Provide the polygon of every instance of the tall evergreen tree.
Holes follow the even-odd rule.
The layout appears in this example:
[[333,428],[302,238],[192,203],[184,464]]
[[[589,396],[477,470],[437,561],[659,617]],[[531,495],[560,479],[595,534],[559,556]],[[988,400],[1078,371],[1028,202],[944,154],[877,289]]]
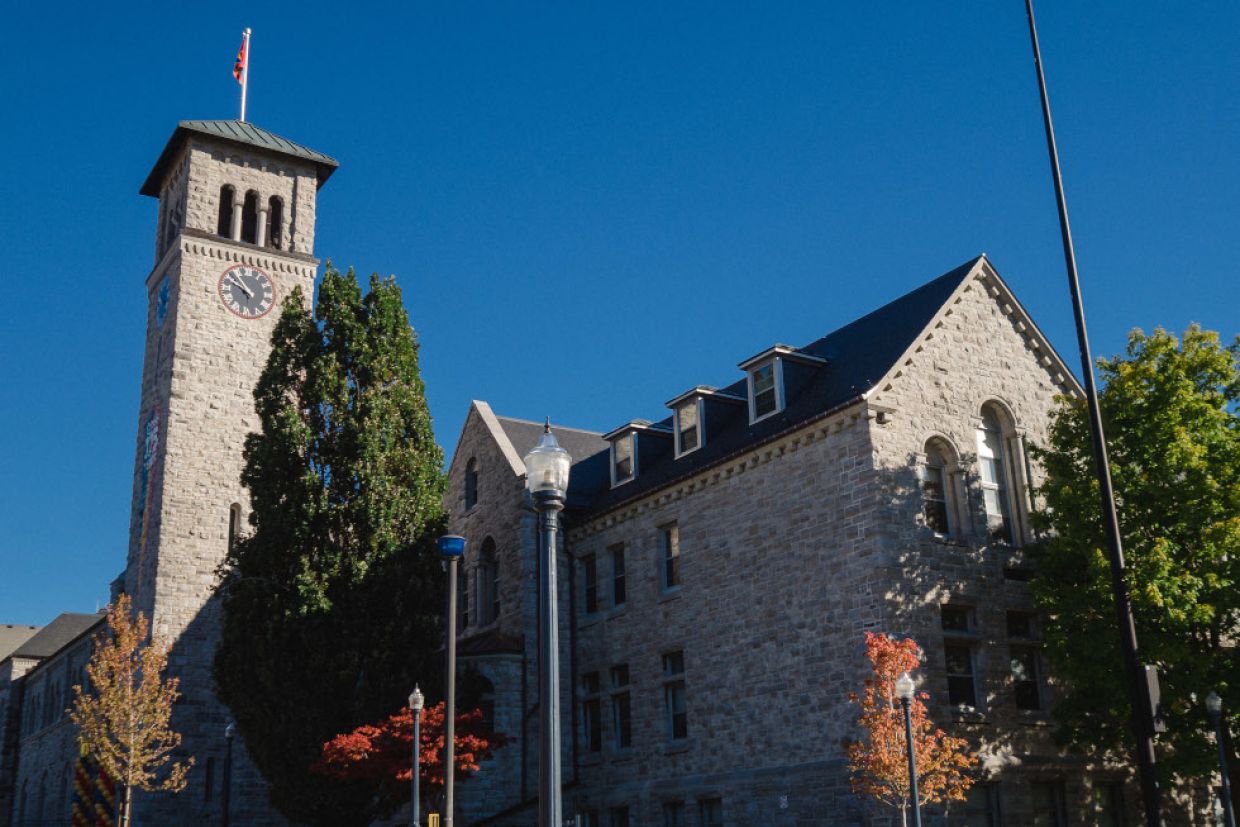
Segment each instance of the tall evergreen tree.
[[246,439],[243,481],[251,497],[250,532],[235,543],[221,569],[222,639],[214,664],[219,694],[235,716],[237,730],[270,786],[273,804],[292,820],[315,825],[363,825],[373,818],[377,792],[374,783],[331,781],[309,773],[325,740],[399,709],[413,684],[439,686],[443,577],[433,540],[444,528],[442,451],[435,442],[418,366],[418,346],[394,279],[371,277],[369,293],[363,296],[352,270],[343,276],[328,263],[313,319],[297,291],[286,300],[272,338],[272,352],[254,393],[262,430]]
[[[1168,776],[1207,777],[1216,768],[1213,732],[1201,701],[1213,689],[1225,700],[1224,746],[1231,759],[1233,794],[1240,795],[1240,769],[1234,737],[1240,716],[1240,548],[1240,339],[1224,347],[1217,334],[1192,326],[1179,338],[1160,329],[1148,336],[1137,330],[1131,334],[1126,355],[1098,362],[1106,385],[1099,394],[1125,551],[1126,575],[1143,663],[1158,665],[1167,732],[1159,737],[1159,761]],[[1048,446],[1034,453],[1047,470],[1038,522],[1049,536],[1038,554],[1038,572],[1032,584],[1036,600],[1047,615],[1045,644],[1061,688],[1054,709],[1062,740],[1090,753],[1131,755],[1130,711],[1115,616],[1109,564],[1086,408],[1081,400],[1064,400],[1052,420]]]

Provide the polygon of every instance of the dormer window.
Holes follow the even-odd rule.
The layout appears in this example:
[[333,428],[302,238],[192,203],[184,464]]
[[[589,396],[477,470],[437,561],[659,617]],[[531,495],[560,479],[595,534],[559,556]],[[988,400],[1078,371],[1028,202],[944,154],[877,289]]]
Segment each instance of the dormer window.
[[780,360],[773,359],[758,365],[749,371],[750,423],[756,422],[782,410],[783,402],[781,385],[782,373]]
[[612,485],[615,486],[633,479],[636,473],[635,462],[635,433],[629,432],[612,440],[611,446],[612,466]]
[[677,458],[691,452],[702,446],[702,401],[700,397],[691,399],[675,409],[675,450]]

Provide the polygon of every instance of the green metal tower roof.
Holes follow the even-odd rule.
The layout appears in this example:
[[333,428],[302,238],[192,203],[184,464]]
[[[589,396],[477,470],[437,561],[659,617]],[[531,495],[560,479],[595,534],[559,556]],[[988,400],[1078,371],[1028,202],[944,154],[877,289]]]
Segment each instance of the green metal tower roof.
[[143,195],[158,197],[160,185],[167,169],[185,142],[193,133],[276,154],[290,156],[313,163],[317,170],[317,184],[320,188],[339,165],[337,161],[329,156],[294,142],[244,121],[236,120],[188,120],[180,122],[140,190]]

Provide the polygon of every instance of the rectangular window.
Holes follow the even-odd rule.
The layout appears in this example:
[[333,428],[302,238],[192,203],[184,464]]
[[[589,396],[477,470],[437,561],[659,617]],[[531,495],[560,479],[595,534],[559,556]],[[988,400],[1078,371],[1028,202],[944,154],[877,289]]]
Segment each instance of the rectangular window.
[[612,689],[611,704],[613,728],[613,743],[616,749],[623,749],[631,746],[632,738],[630,681],[628,664],[622,664],[611,667],[611,679]]
[[697,398],[683,404],[676,409],[676,452],[678,457],[697,449],[701,445],[700,434],[700,412],[701,401]]
[[584,605],[585,614],[594,614],[599,610],[598,592],[598,581],[597,562],[594,555],[587,555],[582,558]]
[[661,528],[662,563],[661,570],[662,589],[666,590],[679,586],[681,581],[680,574],[680,563],[678,529],[677,524],[673,523]]
[[967,791],[963,807],[962,819],[959,823],[964,827],[1001,827],[1002,823],[999,795],[999,785],[995,783],[979,783],[974,785]]
[[1007,633],[1009,638],[1031,640],[1035,638],[1034,616],[1029,612],[1010,611],[1006,613]]
[[1094,823],[1101,827],[1126,827],[1127,823],[1126,811],[1123,792],[1123,785],[1119,783],[1104,783],[1095,783],[1092,789],[1093,806],[1095,817]]
[[589,672],[582,675],[582,690],[583,694],[582,709],[583,737],[587,750],[591,752],[601,752],[602,745],[601,701],[599,695],[601,688],[599,672]]
[[663,805],[663,827],[687,827],[685,817],[685,806],[683,802],[665,802]]
[[1065,827],[1067,822],[1066,817],[1065,794],[1062,782],[1050,782],[1030,784],[1033,798],[1033,810],[1031,824],[1035,827]]
[[922,483],[923,512],[926,523],[936,534],[947,535],[949,531],[948,514],[943,466],[927,462],[922,471],[923,476]]
[[944,633],[944,647],[949,703],[955,707],[977,708],[977,696],[973,657],[975,643],[972,638],[975,628],[972,607],[943,605],[941,609],[941,627]]
[[982,425],[977,434],[979,473],[984,505],[991,542],[1006,544],[1012,544],[1012,526],[1010,497],[1007,483],[1006,460],[1003,443],[1004,439],[1000,426],[992,413],[987,410],[983,416]]
[[699,801],[699,819],[700,827],[723,827],[723,811],[722,800],[718,798],[713,798]]
[[677,651],[663,655],[664,691],[668,738],[675,740],[687,738],[687,715],[683,652]]
[[635,434],[629,433],[612,441],[612,485],[618,485],[629,480],[634,477],[634,465],[633,461]]
[[756,421],[775,412],[778,407],[778,399],[776,381],[776,372],[775,361],[770,361],[756,368],[750,373],[752,420]]
[[1034,711],[1041,709],[1038,677],[1037,652],[1034,648],[1012,647],[1010,654],[1010,666],[1015,702],[1018,709]]
[[587,810],[579,813],[581,827],[600,827],[599,812],[591,810]]
[[629,810],[627,806],[611,807],[609,823],[610,827],[629,827]]
[[612,568],[612,605],[617,608],[623,606],[626,600],[625,550],[623,545],[618,545],[610,548],[610,553]]

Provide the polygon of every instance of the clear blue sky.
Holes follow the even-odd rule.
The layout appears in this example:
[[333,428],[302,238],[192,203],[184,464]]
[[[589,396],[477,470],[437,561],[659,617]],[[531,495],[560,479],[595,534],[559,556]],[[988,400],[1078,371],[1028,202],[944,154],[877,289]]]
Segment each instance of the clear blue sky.
[[[730,383],[738,361],[775,342],[804,344],[984,250],[1071,364],[1077,359],[1022,0],[950,3],[416,3],[360,12],[361,4],[175,4],[23,3],[9,8],[0,84],[4,170],[0,211],[6,278],[0,309],[0,470],[0,622],[44,624],[61,610],[93,610],[124,563],[145,317],[144,280],[152,264],[156,203],[136,192],[179,119],[236,118],[238,88],[229,74],[242,27],[254,28],[250,120],[338,158],[342,167],[320,194],[317,254],[364,272],[397,273],[422,344],[422,366],[439,440],[450,452],[471,398],[487,399],[500,413],[605,430],[634,417],[659,418],[665,400],[693,385]],[[1240,233],[1240,3],[1042,2],[1039,18],[1095,353],[1116,353],[1132,327],[1181,329],[1191,321],[1235,334]]]

